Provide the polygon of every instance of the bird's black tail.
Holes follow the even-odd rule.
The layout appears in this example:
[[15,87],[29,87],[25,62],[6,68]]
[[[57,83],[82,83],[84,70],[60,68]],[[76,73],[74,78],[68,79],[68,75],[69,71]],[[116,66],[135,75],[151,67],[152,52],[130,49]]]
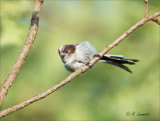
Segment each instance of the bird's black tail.
[[104,55],[101,59],[101,62],[108,63],[119,67],[131,73],[133,72],[126,66],[122,64],[127,64],[134,65],[136,61],[137,62],[140,60],[134,59],[125,59],[125,57],[121,55],[113,55],[108,54]]

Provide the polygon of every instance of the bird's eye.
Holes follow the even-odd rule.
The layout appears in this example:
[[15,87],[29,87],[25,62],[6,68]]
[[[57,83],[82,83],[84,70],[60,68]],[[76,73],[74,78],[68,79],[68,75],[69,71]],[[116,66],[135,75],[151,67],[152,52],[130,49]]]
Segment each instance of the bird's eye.
[[66,49],[66,53],[69,53],[68,49],[67,51]]

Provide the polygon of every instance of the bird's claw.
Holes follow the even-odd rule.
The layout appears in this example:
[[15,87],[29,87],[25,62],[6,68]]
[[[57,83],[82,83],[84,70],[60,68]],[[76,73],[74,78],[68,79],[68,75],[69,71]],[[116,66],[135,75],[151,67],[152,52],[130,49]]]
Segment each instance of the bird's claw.
[[100,54],[98,54],[98,53],[93,56],[96,57],[102,58]]
[[90,68],[92,68],[92,65],[88,62],[86,65]]

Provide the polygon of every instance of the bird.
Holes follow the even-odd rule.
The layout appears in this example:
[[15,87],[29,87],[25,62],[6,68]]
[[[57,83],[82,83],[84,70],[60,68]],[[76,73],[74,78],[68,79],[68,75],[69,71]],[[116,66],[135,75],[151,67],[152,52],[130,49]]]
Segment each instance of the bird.
[[79,44],[62,45],[62,46],[58,48],[58,52],[62,61],[64,64],[65,69],[69,72],[73,72],[85,65],[89,65],[90,67],[89,63],[94,57],[99,56],[100,58],[99,62],[111,64],[115,66],[119,67],[127,71],[128,72],[132,73],[132,71],[125,65],[124,64],[134,65],[135,63],[139,61],[140,60],[134,59],[125,59],[125,56],[121,55],[117,55],[105,54],[105,55],[101,57],[94,46],[89,43],[91,42],[85,41]]

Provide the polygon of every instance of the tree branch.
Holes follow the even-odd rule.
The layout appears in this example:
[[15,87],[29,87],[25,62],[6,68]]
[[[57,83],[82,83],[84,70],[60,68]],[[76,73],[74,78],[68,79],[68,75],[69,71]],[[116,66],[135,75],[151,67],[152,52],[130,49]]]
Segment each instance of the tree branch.
[[145,19],[146,18],[150,17],[149,16],[149,12],[148,5],[148,0],[144,0],[144,1],[146,5]]
[[35,0],[36,3],[34,9],[31,20],[31,22],[28,35],[21,51],[12,69],[10,73],[5,80],[1,87],[0,92],[0,107],[2,107],[4,100],[4,99],[7,94],[9,89],[16,78],[16,77],[20,70],[29,51],[34,41],[37,34],[38,28],[39,19],[41,7],[41,5],[43,2],[43,0]]
[[[148,0],[144,0],[144,1],[146,5],[146,7],[145,18],[148,18],[149,16],[149,11],[148,4]],[[156,22],[159,26],[160,24],[160,19],[159,21],[157,17],[155,18],[153,18],[152,21]]]
[[[87,70],[91,68],[88,66],[83,66],[83,67],[70,74],[67,78],[63,80],[59,83],[54,86],[46,91],[25,101],[21,103],[4,110],[0,112],[0,118],[7,115],[12,113],[25,107],[30,104],[42,99],[43,98],[44,98],[54,92],[58,89],[63,86],[69,82],[74,78],[82,73],[87,71]],[[127,31],[111,44],[104,49],[100,54],[102,56],[104,55],[113,48],[117,45],[129,35],[135,30],[139,27],[144,25],[146,22],[150,21],[155,18],[159,16],[160,16],[160,12],[156,12],[158,13],[155,13],[147,18],[145,18],[140,21],[127,30]],[[95,57],[94,59],[90,61],[90,65],[92,66],[100,59],[99,57]]]
[[156,22],[159,26],[160,24],[160,20],[158,20],[158,16],[157,18],[153,18],[152,21]]

